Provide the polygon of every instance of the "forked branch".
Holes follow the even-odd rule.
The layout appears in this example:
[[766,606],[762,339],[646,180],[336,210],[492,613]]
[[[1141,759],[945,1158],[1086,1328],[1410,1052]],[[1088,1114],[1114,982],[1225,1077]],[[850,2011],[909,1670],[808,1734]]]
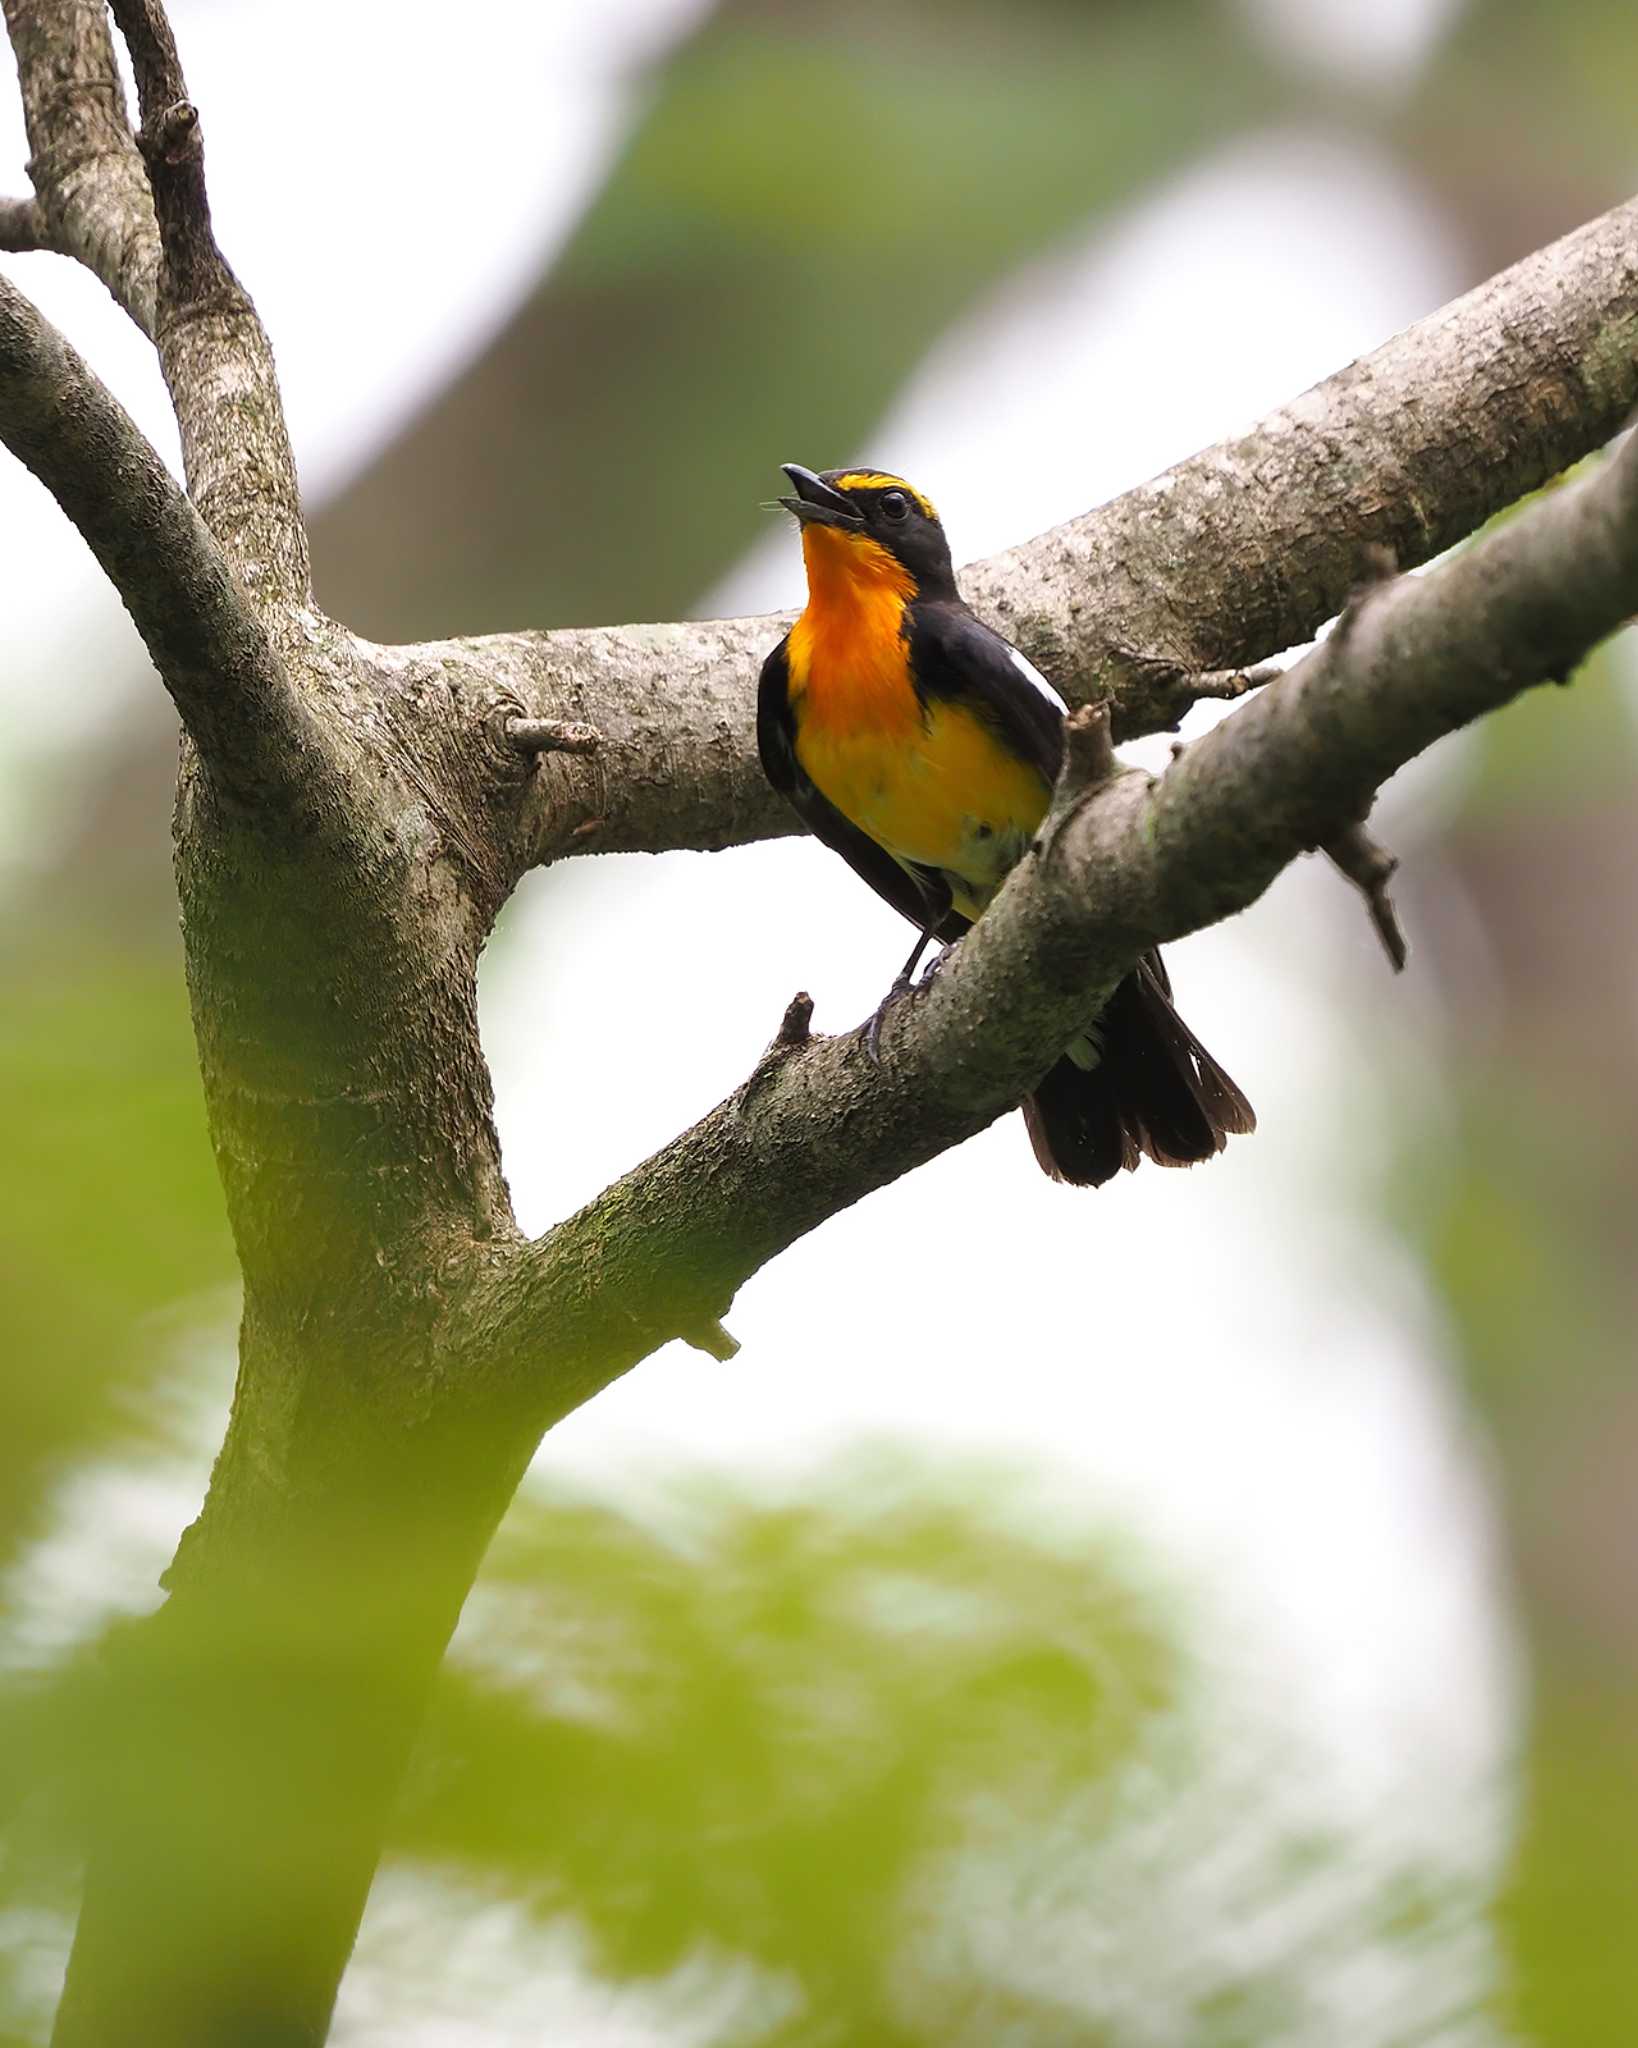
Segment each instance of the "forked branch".
[[[103,0],[4,0],[5,19],[15,55],[30,153],[29,172],[37,196],[39,238],[25,246],[52,250],[77,260],[93,272],[145,333],[153,335],[159,244],[146,174],[131,132]],[[7,238],[2,246],[19,250],[25,243]]]
[[179,426],[190,494],[256,605],[308,605],[311,565],[294,463],[270,344],[252,303],[217,248],[206,193],[202,128],[187,91],[174,40],[160,0],[109,0],[131,56],[141,110],[140,148],[153,196],[162,250],[155,329],[160,358]]
[[68,343],[9,282],[0,277],[0,439],[36,475],[75,524],[124,602],[208,767],[226,785],[260,783],[295,736],[296,704],[277,653],[204,522],[139,429]]

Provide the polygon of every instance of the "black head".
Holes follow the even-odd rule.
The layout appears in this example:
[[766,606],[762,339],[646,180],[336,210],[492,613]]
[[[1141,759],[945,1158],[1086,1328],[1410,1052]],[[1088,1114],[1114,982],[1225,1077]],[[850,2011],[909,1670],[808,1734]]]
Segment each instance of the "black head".
[[844,547],[849,540],[858,548],[862,567],[877,549],[885,551],[910,574],[919,594],[930,597],[956,594],[949,548],[935,508],[922,492],[897,475],[869,469],[834,470],[817,474],[796,464],[782,465],[795,493],[780,500],[805,529],[829,529]]

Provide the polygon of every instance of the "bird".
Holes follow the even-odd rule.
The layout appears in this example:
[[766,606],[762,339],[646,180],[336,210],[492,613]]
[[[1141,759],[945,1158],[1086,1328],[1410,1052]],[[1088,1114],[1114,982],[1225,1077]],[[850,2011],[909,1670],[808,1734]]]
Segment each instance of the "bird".
[[[766,776],[813,834],[918,929],[917,943],[866,1034],[872,1057],[884,1010],[905,991],[926,947],[936,939],[948,950],[979,918],[1043,824],[1062,757],[1066,701],[1033,664],[969,610],[959,592],[942,523],[930,498],[900,475],[867,467],[819,472],[786,463],[792,494],[777,500],[798,521],[807,582],[806,607],[762,665],[758,696],[758,748]],[[1097,1187],[1146,1158],[1166,1167],[1201,1163],[1256,1125],[1249,1101],[1178,1016],[1162,956],[1150,949],[1023,1102],[1036,1160],[1058,1182]]]

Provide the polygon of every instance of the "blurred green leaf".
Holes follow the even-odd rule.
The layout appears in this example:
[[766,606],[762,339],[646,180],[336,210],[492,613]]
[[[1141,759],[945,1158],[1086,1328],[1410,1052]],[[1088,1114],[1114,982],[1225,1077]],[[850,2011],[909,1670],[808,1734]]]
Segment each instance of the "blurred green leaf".
[[0,1183],[0,1318],[13,1368],[0,1375],[0,1560],[28,1528],[50,1474],[132,1420],[120,1407],[168,1357],[159,1331],[143,1325],[183,1300],[229,1284],[234,1274],[229,1236],[206,1130],[178,947],[161,956],[123,952],[103,935],[83,946],[70,929],[13,940],[3,960],[8,999],[0,1016],[0,1101],[6,1104],[6,1160]]
[[[974,1806],[1001,1806],[1018,1829],[1043,1828],[1067,1799],[1106,1779],[1171,1693],[1173,1656],[1153,1614],[1106,1555],[1031,1537],[895,1461],[875,1460],[834,1475],[808,1498],[780,1505],[699,1490],[660,1532],[601,1507],[529,1500],[510,1516],[484,1579],[481,1632],[449,1665],[398,1836],[399,1853],[507,1870],[541,1913],[573,1915],[592,1933],[602,1966],[617,1976],[663,1973],[705,1943],[796,1978],[815,2013],[853,2017],[859,2039],[901,2039],[888,1989],[913,1879],[957,1841]],[[969,1496],[1004,1495],[1006,1476],[975,1475]]]

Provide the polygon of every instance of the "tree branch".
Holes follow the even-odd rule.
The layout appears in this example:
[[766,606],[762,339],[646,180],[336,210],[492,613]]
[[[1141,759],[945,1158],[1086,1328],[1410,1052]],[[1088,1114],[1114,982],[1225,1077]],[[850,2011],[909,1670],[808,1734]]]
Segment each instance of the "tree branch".
[[44,234],[32,247],[49,248],[80,261],[93,272],[145,333],[153,334],[159,244],[147,179],[129,124],[103,0],[4,0],[5,19],[16,59],[30,152],[29,172],[36,191]]
[[198,513],[129,416],[62,337],[9,282],[0,277],[0,438],[46,486],[79,530],[123,600],[208,767],[229,786],[261,780],[274,741],[289,748],[299,711],[282,664]]
[[1112,689],[1126,715],[1155,730],[1188,706],[1198,671],[1242,667],[1310,639],[1347,602],[1372,548],[1386,548],[1401,569],[1423,564],[1608,439],[1638,406],[1638,200],[1631,200],[1516,264],[1269,415],[1246,435],[1195,456],[1137,489],[969,572],[969,596],[1004,622],[1072,697]]
[[179,427],[189,491],[253,600],[262,606],[309,606],[310,564],[297,480],[270,344],[251,301],[220,254],[211,228],[198,113],[189,102],[173,36],[159,0],[110,0],[137,78],[142,114],[141,147],[131,133],[102,0],[2,0],[19,72],[45,246],[76,258],[91,268],[156,344]]
[[[1403,568],[1424,562],[1606,441],[1638,404],[1638,200],[1633,200],[1519,263],[1269,416],[1244,437],[1216,446],[1078,519],[962,572],[968,598],[1051,676],[1072,702],[1111,699],[1116,740],[1171,727],[1200,697],[1233,697],[1267,679],[1266,658],[1310,638],[1344,605],[1374,547],[1388,549]],[[773,618],[486,637],[401,651],[448,662],[483,720],[499,702],[521,715],[590,724],[608,739],[596,762],[558,764],[538,781],[518,845],[522,865],[564,852],[719,847],[798,829],[763,780],[754,745],[754,696],[760,662],[790,621]]]
[[[1249,906],[1289,861],[1353,827],[1383,780],[1433,741],[1540,681],[1559,678],[1638,608],[1638,439],[1630,439],[1598,472],[1555,493],[1428,576],[1387,582],[1364,598],[1348,634],[1335,636],[1181,755],[1159,782],[1125,769],[1056,812],[1036,858],[1023,863],[929,988],[888,1014],[879,1068],[864,1058],[857,1033],[816,1040],[784,1033],[740,1092],[577,1215],[527,1248],[491,1280],[475,1311],[549,1424],[670,1337],[719,1321],[749,1275],[819,1222],[988,1123],[1018,1101],[1142,953]],[[550,1353],[553,1372],[537,1386],[538,1359]]]
[[160,0],[108,0],[132,59],[142,117],[138,142],[153,196],[161,248],[154,333],[180,431],[189,493],[257,604],[306,606],[310,603],[310,564],[297,480],[270,343],[253,305],[216,245],[206,190],[202,131],[197,110],[189,100],[174,40]]
[[17,198],[0,199],[0,253],[27,253],[51,249],[52,245],[44,214],[37,201]]

